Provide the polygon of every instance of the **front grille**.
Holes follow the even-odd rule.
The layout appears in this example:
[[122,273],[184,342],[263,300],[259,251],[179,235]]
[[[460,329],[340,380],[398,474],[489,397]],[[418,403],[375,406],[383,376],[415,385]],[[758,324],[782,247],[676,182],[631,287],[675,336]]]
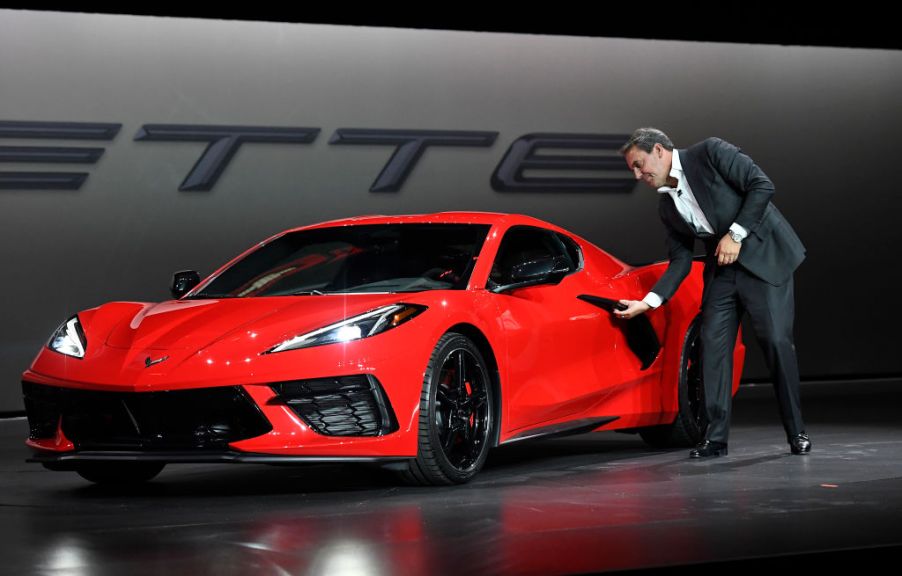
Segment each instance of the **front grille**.
[[367,375],[350,376],[292,381],[270,385],[276,393],[275,403],[285,403],[317,433],[332,436],[379,436],[398,430],[397,422],[380,384],[375,377]]
[[80,450],[122,450],[225,449],[229,443],[267,433],[273,428],[241,386],[158,392],[109,392],[69,389],[23,382],[23,393],[32,439],[53,438],[61,421],[63,433]]

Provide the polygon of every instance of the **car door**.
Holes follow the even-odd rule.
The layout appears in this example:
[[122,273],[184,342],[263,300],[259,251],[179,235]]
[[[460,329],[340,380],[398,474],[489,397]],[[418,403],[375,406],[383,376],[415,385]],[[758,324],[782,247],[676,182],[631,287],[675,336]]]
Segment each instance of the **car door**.
[[589,415],[617,386],[637,371],[635,359],[621,362],[617,348],[623,349],[623,335],[613,326],[610,313],[579,298],[583,294],[614,298],[625,297],[622,289],[606,278],[590,278],[585,269],[582,254],[577,243],[565,235],[551,230],[529,226],[515,226],[508,230],[501,243],[489,277],[488,288],[495,291],[514,282],[516,266],[551,258],[564,273],[546,283],[500,291],[495,298],[500,326],[505,335],[508,372],[505,393],[505,433],[527,427]]

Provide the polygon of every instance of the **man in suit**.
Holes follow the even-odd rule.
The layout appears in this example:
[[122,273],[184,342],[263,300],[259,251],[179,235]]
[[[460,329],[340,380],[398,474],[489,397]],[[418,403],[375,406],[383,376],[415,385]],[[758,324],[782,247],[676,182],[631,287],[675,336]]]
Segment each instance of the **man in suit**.
[[794,312],[793,273],[805,256],[805,248],[788,222],[771,202],[774,191],[773,183],[752,159],[735,146],[718,138],[709,138],[686,149],[675,150],[670,139],[661,130],[640,127],[620,150],[635,177],[660,192],[659,214],[666,228],[670,265],[643,301],[621,300],[628,307],[616,314],[627,320],[669,301],[690,270],[696,238],[704,243],[706,250],[701,316],[702,373],[708,424],[704,439],[689,453],[693,459],[727,454],[732,388],[733,354],[741,316],[747,311],[770,368],[788,443],[793,454],[808,454],[812,444],[805,432],[800,409],[799,374],[792,334]]

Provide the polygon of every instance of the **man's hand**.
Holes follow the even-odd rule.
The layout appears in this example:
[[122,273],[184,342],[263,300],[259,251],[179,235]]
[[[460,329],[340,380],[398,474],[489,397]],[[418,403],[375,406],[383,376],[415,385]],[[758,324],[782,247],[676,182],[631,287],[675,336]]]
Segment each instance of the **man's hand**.
[[737,260],[739,252],[741,248],[741,243],[738,243],[733,240],[728,232],[720,241],[715,251],[718,265],[727,265],[732,264]]
[[615,310],[614,313],[617,318],[626,319],[630,319],[642,314],[649,310],[651,307],[643,301],[629,300],[620,300],[619,302],[627,306],[627,308],[623,310]]

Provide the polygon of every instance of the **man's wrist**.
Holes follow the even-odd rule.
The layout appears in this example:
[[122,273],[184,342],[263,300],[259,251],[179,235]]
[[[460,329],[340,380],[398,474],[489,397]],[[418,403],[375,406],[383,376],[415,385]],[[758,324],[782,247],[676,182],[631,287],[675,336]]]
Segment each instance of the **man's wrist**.
[[662,298],[654,292],[649,292],[642,301],[648,305],[652,309],[659,307],[663,302]]
[[735,222],[730,226],[729,233],[731,237],[735,242],[740,243],[748,236],[748,231],[737,223]]

